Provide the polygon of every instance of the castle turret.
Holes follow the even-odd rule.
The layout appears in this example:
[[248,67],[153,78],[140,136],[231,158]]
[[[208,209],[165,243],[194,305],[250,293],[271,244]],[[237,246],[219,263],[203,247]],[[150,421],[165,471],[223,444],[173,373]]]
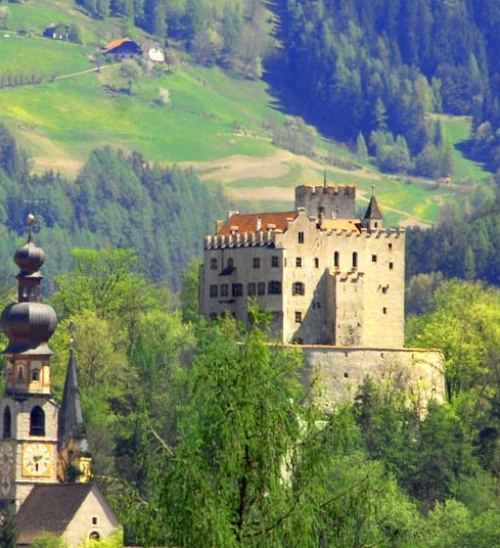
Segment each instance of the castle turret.
[[383,218],[378,204],[374,195],[372,195],[366,212],[364,217],[362,221],[363,227],[369,231],[380,230],[382,227],[382,220]]

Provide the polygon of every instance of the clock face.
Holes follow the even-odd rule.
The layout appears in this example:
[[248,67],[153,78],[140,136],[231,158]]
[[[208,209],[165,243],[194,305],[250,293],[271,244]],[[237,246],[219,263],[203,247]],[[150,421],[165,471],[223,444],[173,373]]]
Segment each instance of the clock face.
[[42,443],[33,443],[27,444],[23,447],[23,475],[32,476],[41,476],[50,474],[51,452],[50,447]]
[[12,482],[12,476],[14,457],[14,450],[12,444],[7,442],[5,442],[0,444],[0,492],[3,497],[8,496],[11,490]]

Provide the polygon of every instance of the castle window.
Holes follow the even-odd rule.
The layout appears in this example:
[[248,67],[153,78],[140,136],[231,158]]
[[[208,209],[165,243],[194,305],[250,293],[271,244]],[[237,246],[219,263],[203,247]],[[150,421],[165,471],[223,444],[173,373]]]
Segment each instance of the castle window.
[[274,268],[278,268],[279,266],[279,260],[278,256],[272,256],[271,265]]
[[256,284],[252,282],[250,282],[249,284],[248,282],[247,292],[248,296],[255,296],[256,292]]
[[382,288],[382,292],[383,294],[387,294],[389,286],[383,286]]
[[30,432],[29,432],[31,436],[45,436],[45,415],[43,409],[39,406],[34,406],[30,414]]
[[218,264],[217,258],[211,258],[210,261],[210,267],[212,270],[216,270],[218,266],[217,262]]
[[394,266],[394,263],[390,262],[389,265],[389,269],[392,270]]
[[239,297],[243,295],[243,284],[241,283],[234,283],[236,284],[232,284],[232,296],[235,297]]
[[377,255],[372,255],[372,262],[375,263],[377,262]]
[[260,268],[260,258],[256,257],[257,258],[253,258],[253,268],[256,269]]
[[374,223],[374,227],[377,228],[378,228],[378,223],[376,220]]
[[352,268],[357,268],[358,266],[358,256],[357,252],[353,252],[352,257]]
[[387,308],[385,307],[383,307],[383,314],[387,314]]
[[336,251],[334,253],[334,266],[335,268],[339,268],[339,253],[340,252]]
[[38,369],[34,369],[32,372],[32,381],[39,381],[40,377],[40,370]]
[[349,373],[348,372],[344,372],[344,378],[349,378]]
[[265,290],[266,286],[265,282],[259,282],[257,288],[259,297],[260,296],[265,295]]
[[388,244],[388,248],[391,252],[393,247],[392,244],[393,243],[390,243]]
[[227,261],[227,267],[229,268],[233,268],[234,266],[234,262],[233,258],[228,258]]
[[304,283],[300,282],[294,282],[292,286],[292,295],[304,295],[305,293],[305,287]]
[[12,421],[10,407],[6,406],[4,411],[3,420],[3,439],[7,439],[11,437],[11,425]]
[[228,295],[228,284],[221,284],[220,293],[221,297],[227,297]]
[[298,311],[296,311],[295,314],[295,323],[302,323],[302,312]]
[[216,298],[218,295],[218,286],[216,285],[210,285],[209,292],[210,297],[212,298]]
[[96,525],[98,525],[98,516],[92,516],[91,520],[91,524],[95,526]]
[[302,267],[302,258],[300,257],[296,257],[295,264],[295,266],[299,268]]
[[280,295],[282,292],[282,285],[280,281],[269,281],[268,284],[268,294],[273,295]]
[[304,232],[298,232],[298,242],[299,244],[303,244],[304,242]]
[[314,258],[314,264],[315,268],[319,268],[319,260],[318,258]]

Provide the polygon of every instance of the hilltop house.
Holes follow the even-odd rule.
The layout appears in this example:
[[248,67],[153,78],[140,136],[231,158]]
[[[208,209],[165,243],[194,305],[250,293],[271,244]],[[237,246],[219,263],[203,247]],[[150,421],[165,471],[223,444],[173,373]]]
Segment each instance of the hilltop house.
[[125,37],[126,38],[115,39],[102,48],[103,55],[113,55],[117,61],[127,58],[135,58],[143,56],[143,51],[141,45],[129,38]]

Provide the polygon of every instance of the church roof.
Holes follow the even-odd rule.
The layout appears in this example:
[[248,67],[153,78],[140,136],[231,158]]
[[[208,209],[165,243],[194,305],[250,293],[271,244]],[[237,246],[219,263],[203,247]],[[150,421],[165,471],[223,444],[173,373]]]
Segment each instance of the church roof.
[[382,215],[377,202],[375,196],[372,196],[369,203],[367,210],[364,217],[365,220],[369,219],[380,220],[382,219]]
[[[224,224],[222,228],[219,230],[218,235],[229,235],[234,230],[240,233],[248,232],[267,231],[269,226],[272,225],[273,229],[286,230],[288,220],[297,218],[298,211],[288,211],[286,212],[262,213],[241,214],[237,213],[233,214]],[[260,224],[260,230],[256,229]]]
[[16,515],[16,524],[19,535],[18,544],[30,544],[34,538],[45,532],[60,537],[65,531],[78,510],[94,487],[94,484],[37,484],[33,488]]

